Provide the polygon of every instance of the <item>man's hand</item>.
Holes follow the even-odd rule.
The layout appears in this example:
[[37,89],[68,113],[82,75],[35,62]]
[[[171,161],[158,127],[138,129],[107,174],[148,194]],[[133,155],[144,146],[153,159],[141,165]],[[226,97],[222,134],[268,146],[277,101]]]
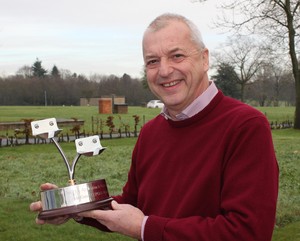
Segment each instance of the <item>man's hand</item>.
[[95,219],[99,222],[104,225],[113,232],[117,232],[130,237],[138,239],[141,239],[141,228],[144,217],[144,215],[141,210],[131,205],[125,204],[119,204],[115,201],[112,201],[111,205],[113,210],[96,210],[79,213],[78,216],[91,218]]
[[[36,223],[41,225],[46,223],[53,224],[57,225],[65,223],[71,217],[66,216],[62,216],[62,217],[55,218],[50,220],[43,220],[36,218]],[[31,211],[38,212],[42,211],[42,205],[41,201],[37,201],[39,202],[34,202],[30,204],[30,209]],[[43,192],[43,190],[48,190],[52,189],[57,188],[57,186],[53,184],[49,183],[45,183],[40,186],[40,188]]]

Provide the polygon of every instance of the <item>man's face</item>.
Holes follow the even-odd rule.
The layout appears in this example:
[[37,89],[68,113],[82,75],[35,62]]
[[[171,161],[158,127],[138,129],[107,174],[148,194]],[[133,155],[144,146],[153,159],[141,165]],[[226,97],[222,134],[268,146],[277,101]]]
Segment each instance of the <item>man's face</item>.
[[208,50],[206,49],[199,50],[196,45],[191,39],[189,29],[184,23],[177,21],[171,21],[169,25],[155,32],[149,31],[145,33],[143,43],[143,52],[148,84],[153,93],[164,102],[169,111],[175,113],[179,113],[184,109],[207,88],[208,83],[207,72],[209,64],[208,61]]

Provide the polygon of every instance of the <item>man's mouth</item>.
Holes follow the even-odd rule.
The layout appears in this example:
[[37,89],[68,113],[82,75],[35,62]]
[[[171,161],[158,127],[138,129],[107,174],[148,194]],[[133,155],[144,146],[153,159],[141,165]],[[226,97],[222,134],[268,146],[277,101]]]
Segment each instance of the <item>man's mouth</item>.
[[164,88],[165,87],[171,87],[176,85],[181,81],[177,80],[175,81],[174,81],[167,83],[162,84]]

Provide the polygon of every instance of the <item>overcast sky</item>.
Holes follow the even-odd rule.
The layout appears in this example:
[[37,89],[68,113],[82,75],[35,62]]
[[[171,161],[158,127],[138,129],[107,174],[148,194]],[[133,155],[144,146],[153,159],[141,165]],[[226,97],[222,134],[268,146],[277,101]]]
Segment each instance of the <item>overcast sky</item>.
[[59,69],[67,69],[78,74],[89,76],[93,74],[109,74],[122,75],[126,73],[134,77],[140,77],[143,65],[141,42],[144,30],[155,17],[162,13],[169,12],[182,14],[194,22],[200,29],[207,47],[212,50],[216,46],[225,41],[225,36],[217,33],[220,32],[212,27],[212,22],[217,14],[216,6],[217,0],[209,0],[201,4],[195,0],[0,0],[0,76],[6,76],[14,73],[25,64],[31,66],[37,58],[42,61],[42,66],[50,71],[55,64]]

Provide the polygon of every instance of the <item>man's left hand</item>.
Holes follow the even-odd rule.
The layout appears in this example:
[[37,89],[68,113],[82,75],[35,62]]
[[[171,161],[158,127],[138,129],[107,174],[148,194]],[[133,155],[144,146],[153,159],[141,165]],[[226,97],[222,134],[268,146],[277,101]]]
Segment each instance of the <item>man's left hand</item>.
[[79,213],[78,216],[91,218],[95,219],[99,222],[104,225],[113,232],[117,232],[130,237],[138,239],[141,239],[141,229],[143,220],[145,216],[142,211],[135,207],[131,205],[127,204],[119,204],[115,201],[111,202],[112,210],[96,210]]

